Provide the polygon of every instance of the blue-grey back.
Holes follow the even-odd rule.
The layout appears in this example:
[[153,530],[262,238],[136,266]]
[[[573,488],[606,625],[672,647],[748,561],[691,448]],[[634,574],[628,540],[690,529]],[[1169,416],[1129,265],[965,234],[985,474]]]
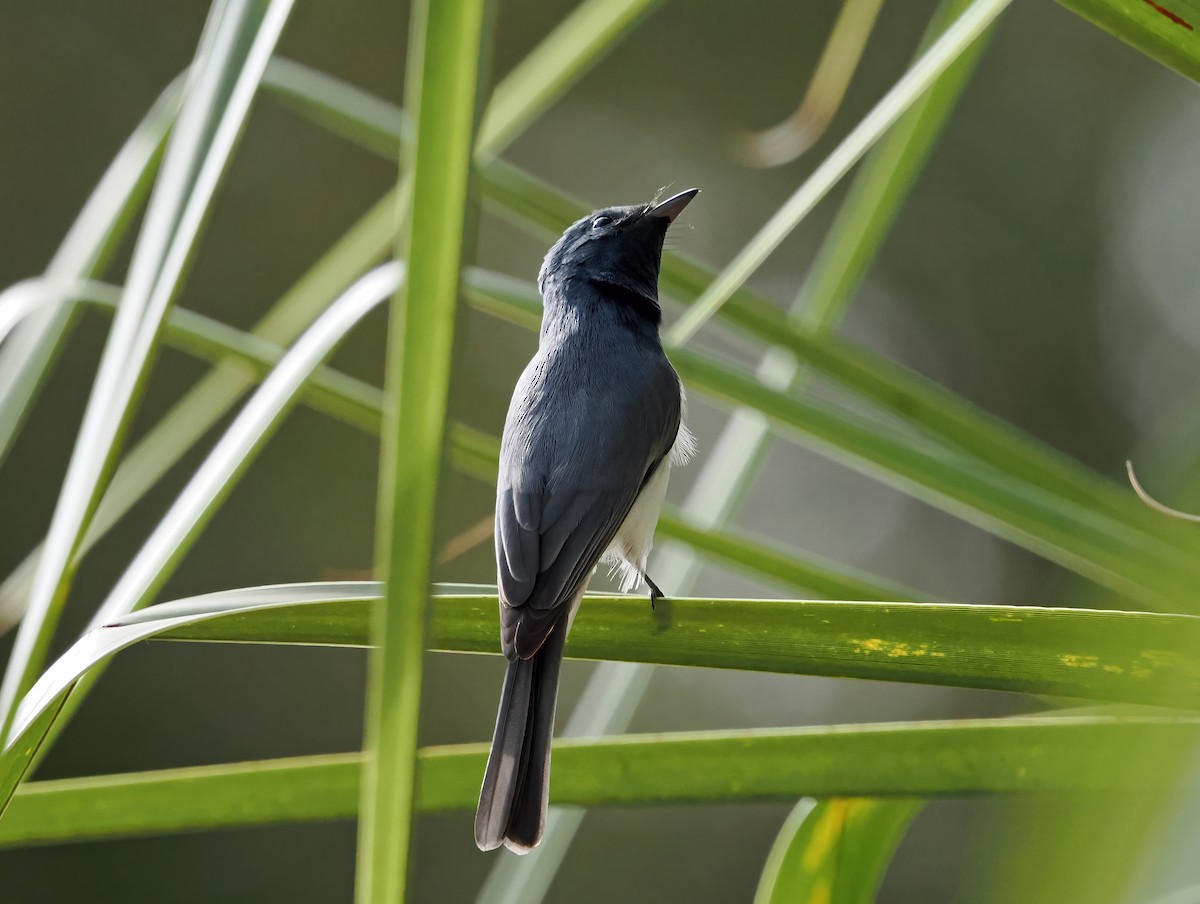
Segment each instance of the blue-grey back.
[[575,303],[548,310],[539,349],[523,373],[513,394],[502,441],[496,516],[496,538],[504,652],[511,658],[532,656],[581,589],[616,532],[643,485],[673,446],[681,421],[681,387],[654,331],[624,316],[619,307],[601,302],[590,304],[586,294]]

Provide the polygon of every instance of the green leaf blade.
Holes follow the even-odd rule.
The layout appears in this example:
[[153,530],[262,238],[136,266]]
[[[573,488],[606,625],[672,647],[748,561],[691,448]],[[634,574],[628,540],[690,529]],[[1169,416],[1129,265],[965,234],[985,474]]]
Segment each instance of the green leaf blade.
[[[1200,723],[1192,719],[1097,716],[1052,716],[1031,718],[835,726],[799,729],[682,733],[565,740],[555,743],[555,782],[551,803],[569,806],[613,806],[782,800],[808,795],[855,797],[961,796],[1042,792],[1154,791],[1174,786],[1174,772],[1200,737]],[[249,826],[352,817],[357,809],[362,758],[356,753],[31,783],[22,787],[0,826],[0,846],[54,843],[193,829]],[[417,772],[416,806],[422,813],[473,809],[487,750],[484,744],[422,749]]]
[[[1200,708],[1200,667],[1190,654],[1200,641],[1200,618],[1147,613],[928,603],[879,603],[838,601],[691,599],[665,600],[650,614],[640,598],[589,594],[566,648],[572,657],[902,681]],[[17,733],[24,732],[44,709],[97,666],[132,643],[159,636],[175,640],[363,646],[369,642],[369,624],[380,599],[380,585],[368,582],[322,582],[227,591],[150,608],[88,633],[49,669],[22,707]],[[435,594],[429,648],[442,651],[494,653],[495,594],[450,587]]]
[[485,46],[486,0],[425,0],[414,5],[406,81],[407,104],[417,128],[412,163],[412,224],[399,255],[409,263],[407,283],[393,302],[389,323],[387,385],[391,398],[384,417],[377,512],[376,564],[386,583],[386,604],[377,609],[374,632],[379,647],[373,654],[367,691],[366,770],[364,775],[356,879],[356,901],[369,904],[404,901],[407,885],[423,651],[441,461],[446,435],[450,380],[479,85],[487,70],[478,63]]
[[[567,643],[568,657],[913,682],[1095,699],[1200,708],[1200,667],[1188,654],[1200,644],[1200,618],[1124,612],[951,604],[820,601],[683,599],[662,601],[652,614],[638,598],[589,595]],[[167,639],[248,642],[365,645],[370,603],[365,599],[332,604],[314,603],[263,613],[249,611],[175,628],[163,635]],[[494,653],[495,594],[436,596],[429,648],[443,651]]]
[[820,901],[829,904],[872,904],[885,870],[906,829],[921,807],[920,801],[835,798],[818,803],[803,799],[783,827],[770,853],[753,904],[789,904],[802,901]]
[[1142,53],[1193,81],[1200,81],[1200,5],[1193,0],[1174,0],[1166,4],[1151,3],[1144,0],[1058,0],[1061,4]]
[[271,4],[249,2],[214,8],[188,79],[180,112],[167,144],[162,166],[133,255],[126,293],[107,342],[53,516],[47,540],[32,581],[28,613],[21,623],[0,689],[0,730],[7,731],[16,705],[43,662],[69,588],[75,555],[112,471],[167,310],[176,294],[195,240],[243,126],[259,79],[291,10],[291,0],[278,0]]

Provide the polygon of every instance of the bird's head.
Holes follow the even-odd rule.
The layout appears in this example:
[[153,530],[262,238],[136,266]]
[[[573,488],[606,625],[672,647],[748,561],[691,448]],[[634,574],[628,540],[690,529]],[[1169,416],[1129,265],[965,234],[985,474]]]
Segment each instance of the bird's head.
[[661,202],[598,210],[574,223],[547,253],[539,275],[539,287],[545,297],[562,290],[572,281],[588,282],[615,299],[628,297],[635,306],[641,301],[648,305],[648,314],[657,315],[658,283],[663,243],[668,227],[700,190],[693,188],[679,193]]

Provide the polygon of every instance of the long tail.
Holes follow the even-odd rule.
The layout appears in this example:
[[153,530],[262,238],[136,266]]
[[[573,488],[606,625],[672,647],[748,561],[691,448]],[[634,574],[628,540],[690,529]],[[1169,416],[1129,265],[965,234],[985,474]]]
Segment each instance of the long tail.
[[566,630],[554,630],[532,659],[510,661],[505,678],[490,755],[484,777],[475,822],[475,839],[480,850],[492,850],[503,844],[516,853],[526,853],[538,843],[543,833],[548,799],[551,748],[560,669]]

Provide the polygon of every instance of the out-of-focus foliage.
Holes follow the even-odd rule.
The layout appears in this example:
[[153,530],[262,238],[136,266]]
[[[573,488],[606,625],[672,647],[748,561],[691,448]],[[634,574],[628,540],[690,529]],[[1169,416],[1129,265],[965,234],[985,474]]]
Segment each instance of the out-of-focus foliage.
[[[556,801],[613,808],[592,816],[559,873],[538,881],[578,900],[639,896],[761,900],[959,899],[1114,900],[1186,886],[1197,878],[1151,829],[1188,763],[1197,736],[1194,717],[1138,707],[1012,717],[1051,702],[966,692],[971,688],[1196,708],[1196,618],[1196,607],[1200,537],[1142,507],[1121,485],[1119,464],[1136,441],[1164,472],[1195,443],[1195,425],[1178,421],[1155,442],[1127,425],[1146,422],[1146,384],[1189,362],[1151,312],[1175,319],[1190,257],[1080,211],[1094,204],[1185,235],[1195,211],[1153,182],[1166,170],[1186,184],[1190,159],[1152,136],[1178,132],[1195,106],[1153,102],[1179,88],[1150,63],[1054,9],[1015,9],[904,210],[896,211],[969,70],[975,35],[1004,2],[947,3],[931,36],[953,22],[938,67],[958,60],[872,164],[881,194],[856,238],[854,213],[873,185],[856,186],[832,232],[853,255],[843,267],[822,252],[791,317],[776,302],[795,288],[829,219],[823,207],[792,231],[843,168],[830,152],[900,77],[916,39],[911,10],[888,5],[829,129],[807,157],[767,174],[740,169],[727,139],[792,107],[838,8],[722,8],[623,0],[496,8],[477,0],[417,7],[404,115],[396,104],[404,9],[301,10],[280,48],[347,80],[273,56],[292,5],[284,0],[214,3],[185,76],[204,7],[150,8],[121,24],[106,10],[25,14],[71,61],[51,69],[34,41],[3,47],[32,106],[0,111],[34,136],[69,127],[68,150],[27,156],[21,141],[0,147],[0,186],[29,222],[0,255],[0,322],[32,312],[0,348],[0,500],[10,518],[0,616],[19,626],[0,701],[16,732],[0,756],[1,844],[14,845],[350,818],[359,811],[358,755],[230,762],[358,745],[361,661],[262,645],[363,645],[377,586],[320,580],[377,558],[395,578],[382,668],[376,670],[359,891],[362,900],[470,896],[487,868],[458,816],[424,816],[411,845],[408,810],[450,814],[474,803],[483,750],[495,674],[485,659],[419,656],[427,577],[491,581],[486,525],[497,427],[539,314],[530,279],[546,241],[591,205],[650,195],[662,181],[700,183],[706,194],[664,258],[663,293],[695,308],[669,331],[703,445],[731,409],[787,442],[750,455],[735,526],[669,508],[659,533],[704,558],[704,597],[659,605],[594,596],[571,637],[574,656],[719,668],[663,671],[630,736],[564,741],[556,758]],[[165,860],[124,841],[136,867],[98,875],[88,847],[5,856],[5,898],[137,898],[142,887],[212,898],[345,900],[351,884],[351,835],[342,828],[276,829],[277,834],[178,840]],[[1198,74],[1194,3],[1066,3],[1179,73]],[[460,586],[435,598],[429,646],[455,652],[493,650],[495,596]],[[415,281],[390,330],[392,413],[379,386],[387,331],[367,310],[396,283],[394,264],[347,288],[399,242]],[[138,91],[152,108],[104,175],[42,279],[26,280],[102,167],[99,156],[135,121]],[[177,639],[258,643],[249,649],[168,644],[125,655],[94,695],[95,670],[113,651],[164,631]],[[264,879],[231,868],[182,887],[172,858],[213,860],[214,845]],[[279,579],[309,583],[225,593],[125,618],[150,599]],[[886,797],[989,797],[990,803],[931,804],[884,876],[917,802]],[[757,871],[790,797],[834,795],[787,821],[761,879]],[[80,296],[115,310],[102,356],[103,321],[59,300]],[[476,241],[466,184],[475,122],[474,175],[482,205]],[[263,444],[295,397],[309,408],[271,446]],[[762,354],[812,378],[791,386],[757,364]],[[296,842],[321,845],[319,878],[298,865]],[[428,671],[421,718],[431,743],[413,757],[422,668]],[[1000,599],[1018,606],[895,603],[895,599]],[[319,128],[254,99],[260,84]],[[768,599],[769,587],[820,594],[837,602]],[[817,314],[805,307],[824,273],[836,278]],[[1142,368],[1105,353],[1137,341]],[[33,772],[113,775],[19,783]],[[350,323],[371,323],[321,366]],[[1182,805],[1170,825],[1185,836],[1197,817]],[[67,651],[25,696],[50,650]],[[177,760],[226,764],[139,773]],[[385,433],[382,492],[375,471],[377,433]],[[47,871],[45,857],[70,857],[76,869]],[[440,467],[443,434],[458,474]],[[786,675],[883,679],[830,683]],[[204,373],[172,347],[216,365]],[[271,868],[281,838],[290,866]],[[232,423],[224,417],[262,380]],[[366,515],[379,500],[378,540]],[[852,296],[848,325],[830,335]]]
[[917,801],[831,798],[819,803],[803,798],[785,823],[769,856],[755,899],[755,904],[780,904],[799,901],[827,901],[831,904],[866,904],[873,901],[891,855],[920,806]]

